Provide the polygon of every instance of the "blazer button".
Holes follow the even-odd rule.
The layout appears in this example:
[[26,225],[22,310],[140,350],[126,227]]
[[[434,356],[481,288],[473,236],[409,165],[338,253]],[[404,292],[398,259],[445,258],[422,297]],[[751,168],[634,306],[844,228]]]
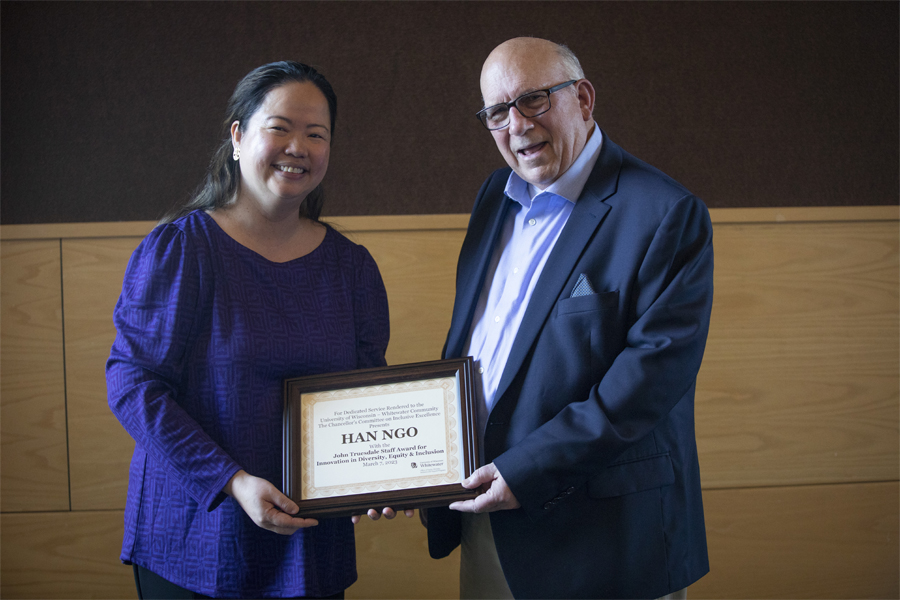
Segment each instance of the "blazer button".
[[567,495],[568,494],[570,494],[574,493],[575,489],[575,487],[571,487],[566,490]]
[[552,501],[547,501],[549,502],[545,503],[544,508],[546,510],[550,510],[548,509],[552,508],[555,503]]

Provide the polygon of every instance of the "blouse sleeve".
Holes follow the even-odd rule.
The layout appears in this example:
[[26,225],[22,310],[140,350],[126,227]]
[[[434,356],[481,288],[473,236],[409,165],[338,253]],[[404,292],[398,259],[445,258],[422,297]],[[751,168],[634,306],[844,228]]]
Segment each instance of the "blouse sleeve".
[[194,327],[201,293],[201,281],[197,255],[184,233],[173,224],[158,227],[138,246],[127,267],[122,292],[114,312],[114,321],[117,333],[106,368],[108,399],[111,410],[140,447],[175,480],[179,482],[190,496],[208,510],[214,509],[225,497],[220,491],[240,467],[200,426],[179,404],[187,367],[186,362],[195,339]]
[[363,246],[358,246],[359,251],[356,255],[354,297],[355,308],[354,312],[357,337],[357,368],[381,367],[386,365],[385,354],[390,335],[389,314],[387,294],[378,267],[370,254]]

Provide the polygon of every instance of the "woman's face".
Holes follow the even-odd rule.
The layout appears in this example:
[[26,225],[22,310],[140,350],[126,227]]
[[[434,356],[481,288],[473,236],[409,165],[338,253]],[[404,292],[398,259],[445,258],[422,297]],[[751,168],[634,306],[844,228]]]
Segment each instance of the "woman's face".
[[328,167],[331,137],[329,108],[325,96],[313,83],[292,82],[271,89],[260,106],[241,130],[241,123],[235,121],[231,127],[233,146],[240,149],[239,167],[241,174],[238,202],[252,201],[262,211],[273,216],[279,212],[298,210],[301,202],[322,180]]

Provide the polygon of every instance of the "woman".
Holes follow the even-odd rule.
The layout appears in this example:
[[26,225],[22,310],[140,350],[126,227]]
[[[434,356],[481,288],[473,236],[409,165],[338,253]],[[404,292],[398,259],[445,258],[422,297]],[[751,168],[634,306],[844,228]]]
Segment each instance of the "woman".
[[340,597],[356,578],[353,526],[350,519],[305,519],[293,516],[299,508],[270,482],[281,480],[282,388],[284,378],[384,365],[389,333],[387,298],[380,274],[369,252],[318,221],[323,199],[319,186],[327,169],[336,113],[336,97],[327,80],[312,68],[296,62],[277,62],[257,68],[240,81],[229,102],[225,125],[231,133],[213,157],[204,185],[184,208],[167,218],[139,246],[130,260],[114,315],[117,335],[107,366],[109,405],[136,443],[130,473],[121,561],[134,566],[139,597]]

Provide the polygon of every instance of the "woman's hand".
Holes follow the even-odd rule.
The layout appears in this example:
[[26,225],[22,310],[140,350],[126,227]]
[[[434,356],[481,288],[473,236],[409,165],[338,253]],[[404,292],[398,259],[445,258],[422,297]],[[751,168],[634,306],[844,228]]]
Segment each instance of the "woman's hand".
[[[396,516],[396,512],[391,507],[385,507],[380,514],[376,509],[369,509],[367,512],[367,516],[372,520],[379,520],[383,514],[388,519],[392,519]],[[408,519],[415,515],[415,509],[407,509],[403,512]],[[350,518],[355,525],[361,520],[361,515],[354,515]]]
[[253,476],[241,469],[229,481],[223,489],[225,493],[233,497],[245,512],[259,527],[284,535],[291,535],[299,529],[318,525],[318,521],[314,519],[306,519],[290,516],[299,512],[299,507],[267,480]]

